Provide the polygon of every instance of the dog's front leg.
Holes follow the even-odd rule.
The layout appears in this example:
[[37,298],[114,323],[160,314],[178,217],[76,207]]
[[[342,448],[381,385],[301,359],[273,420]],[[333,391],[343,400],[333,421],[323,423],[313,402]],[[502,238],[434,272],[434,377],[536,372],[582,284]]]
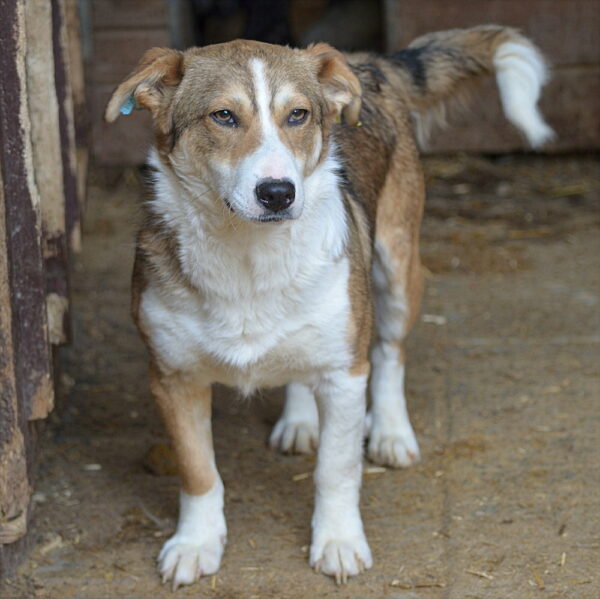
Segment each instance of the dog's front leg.
[[359,507],[359,497],[362,469],[362,452],[366,399],[366,389],[368,374],[353,374],[347,371],[334,371],[326,374],[319,383],[316,390],[319,409],[320,429],[320,439],[315,477],[316,492],[314,512],[312,522],[312,543],[310,553],[310,563],[316,570],[335,577],[337,583],[345,582],[348,576],[355,575],[372,565],[371,552],[365,537]]
[[175,534],[165,543],[158,557],[160,573],[164,582],[172,580],[173,589],[185,584],[191,584],[201,576],[215,573],[219,567],[226,540],[226,525],[223,512],[223,485],[215,465],[211,427],[211,386],[202,384],[189,375],[181,373],[164,376],[154,367],[151,373],[151,388],[157,402],[175,452],[181,483],[178,527]]

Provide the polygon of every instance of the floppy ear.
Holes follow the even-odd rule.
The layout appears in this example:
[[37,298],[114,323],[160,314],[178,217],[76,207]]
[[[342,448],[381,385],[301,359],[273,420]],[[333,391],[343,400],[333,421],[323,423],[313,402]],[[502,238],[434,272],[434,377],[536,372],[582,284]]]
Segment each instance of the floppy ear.
[[307,51],[317,57],[319,64],[318,78],[321,84],[326,100],[337,114],[341,114],[345,122],[352,125],[358,124],[361,105],[361,87],[359,81],[350,68],[343,54],[326,43],[318,43],[308,47]]
[[108,123],[115,121],[121,112],[127,114],[134,107],[148,109],[155,118],[161,106],[170,99],[183,76],[183,54],[176,50],[165,48],[154,48],[147,51],[136,68],[125,81],[121,83],[113,93],[105,111],[105,119]]

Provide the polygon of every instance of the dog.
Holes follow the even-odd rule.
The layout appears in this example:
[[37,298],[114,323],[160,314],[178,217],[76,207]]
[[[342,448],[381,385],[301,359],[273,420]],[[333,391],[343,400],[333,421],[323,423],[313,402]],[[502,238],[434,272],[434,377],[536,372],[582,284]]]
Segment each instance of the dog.
[[[238,388],[245,396],[260,388],[287,385],[284,410],[269,439],[272,446],[284,452],[309,452],[318,447],[309,565],[340,583],[373,565],[359,510],[364,431],[367,426],[369,459],[384,466],[405,467],[419,461],[419,449],[407,412],[404,392],[405,338],[417,316],[423,287],[418,245],[425,190],[414,131],[424,137],[432,123],[443,121],[447,104],[462,100],[482,77],[495,73],[505,115],[537,147],[554,134],[537,109],[537,99],[549,73],[540,51],[513,28],[489,25],[427,34],[393,55],[343,54],[323,42],[300,50],[241,40],[183,51],[157,48],[148,51],[132,74],[114,91],[104,115],[108,123],[135,107],[151,111],[156,142],[150,154],[153,193],[145,204],[145,219],[138,235],[132,287],[132,314],[150,353],[150,385],[174,449],[181,480],[178,526],[159,554],[159,573],[176,588],[218,571],[226,540],[223,484],[216,467],[211,436],[211,384],[220,383]],[[367,387],[372,399],[366,416]]]

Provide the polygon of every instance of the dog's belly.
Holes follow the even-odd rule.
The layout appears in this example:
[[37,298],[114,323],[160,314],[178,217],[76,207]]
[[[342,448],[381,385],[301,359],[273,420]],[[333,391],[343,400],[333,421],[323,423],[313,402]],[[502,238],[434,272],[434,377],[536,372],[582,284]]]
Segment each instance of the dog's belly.
[[350,306],[347,290],[347,264],[331,279],[327,279],[317,290],[311,289],[310,297],[289,297],[289,290],[276,291],[260,301],[231,301],[221,298],[214,300],[180,288],[176,294],[166,293],[151,286],[144,291],[140,307],[140,323],[163,367],[173,371],[194,372],[208,383],[217,382],[237,387],[246,394],[257,388],[277,386],[293,381],[311,382],[319,372],[348,366],[351,358],[348,333]]

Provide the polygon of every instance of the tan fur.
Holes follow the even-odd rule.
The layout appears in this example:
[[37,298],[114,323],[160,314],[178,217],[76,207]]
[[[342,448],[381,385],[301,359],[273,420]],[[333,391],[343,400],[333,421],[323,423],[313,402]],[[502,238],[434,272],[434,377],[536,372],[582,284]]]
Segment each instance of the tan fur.
[[362,361],[356,361],[353,365],[349,370],[350,375],[360,377],[369,375],[371,368],[370,362],[367,359]]
[[337,114],[341,112],[347,124],[354,125],[358,124],[361,105],[361,87],[359,81],[349,67],[345,58],[342,53],[325,43],[319,43],[308,48],[307,52],[317,57],[320,63],[318,77],[333,112]]
[[178,373],[166,376],[153,364],[150,379],[151,389],[160,411],[175,452],[182,488],[189,495],[202,495],[212,488],[216,480],[215,470],[213,464],[214,458],[211,428],[211,387],[199,386],[191,377]]
[[156,117],[161,106],[165,104],[176,85],[180,83],[182,76],[182,62],[183,56],[180,52],[165,48],[154,48],[146,52],[135,70],[114,92],[106,109],[105,117],[108,122],[112,122],[119,116],[120,110],[127,99],[133,95],[137,108],[147,108]]
[[368,356],[372,338],[373,306],[371,295],[370,270],[372,247],[370,228],[366,218],[360,207],[350,199],[346,198],[347,208],[349,215],[350,242],[348,246],[351,267],[348,287],[350,296],[351,314],[348,335],[350,344],[353,349],[354,360],[351,372],[359,374],[364,370],[364,363],[368,363]]
[[376,243],[381,245],[386,251],[391,261],[390,266],[392,285],[402,291],[406,298],[407,306],[407,318],[405,334],[409,332],[419,312],[423,284],[419,253],[419,231],[424,201],[424,183],[420,167],[414,151],[409,151],[401,146],[393,158],[393,165],[379,198],[376,225]]

